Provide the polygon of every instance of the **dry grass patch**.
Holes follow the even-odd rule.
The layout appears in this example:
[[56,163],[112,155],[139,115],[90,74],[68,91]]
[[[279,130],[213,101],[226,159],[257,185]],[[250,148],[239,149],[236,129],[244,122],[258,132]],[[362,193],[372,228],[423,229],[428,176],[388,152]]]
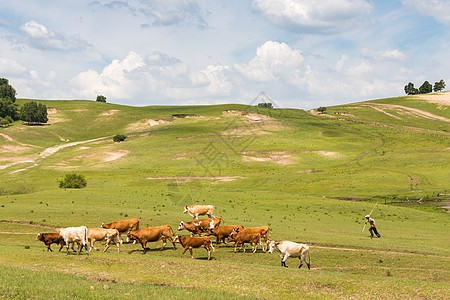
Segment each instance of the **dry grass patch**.
[[127,133],[128,132],[132,132],[144,130],[150,127],[161,125],[171,122],[163,120],[146,119],[142,119],[134,123],[129,124],[126,128]]
[[245,162],[270,162],[281,165],[289,165],[294,163],[294,159],[293,159],[291,154],[285,151],[244,151],[239,154],[243,154],[242,159]]
[[428,102],[437,104],[445,106],[449,106],[450,104],[450,91],[446,91],[448,92],[433,93],[431,94],[426,94],[415,96],[419,99],[428,101]]
[[120,159],[130,154],[132,152],[129,150],[120,149],[118,150],[113,150],[93,153],[78,155],[63,161],[57,164],[58,167],[68,168],[80,166],[86,166],[86,165],[90,166]]

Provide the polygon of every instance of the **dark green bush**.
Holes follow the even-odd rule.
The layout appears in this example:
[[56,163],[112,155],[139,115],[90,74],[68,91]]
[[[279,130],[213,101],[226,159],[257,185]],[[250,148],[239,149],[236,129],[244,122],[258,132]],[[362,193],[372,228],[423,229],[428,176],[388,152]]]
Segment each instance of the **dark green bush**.
[[118,134],[114,136],[113,139],[114,142],[119,142],[123,141],[128,137],[123,134]]
[[59,186],[61,188],[81,188],[86,187],[87,183],[87,182],[84,176],[83,175],[75,174],[67,174],[64,179],[60,181]]

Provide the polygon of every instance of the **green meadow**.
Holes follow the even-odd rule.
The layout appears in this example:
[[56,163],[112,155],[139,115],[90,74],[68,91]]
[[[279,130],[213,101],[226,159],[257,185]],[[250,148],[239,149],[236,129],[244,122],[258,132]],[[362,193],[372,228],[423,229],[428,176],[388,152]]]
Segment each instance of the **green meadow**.
[[[188,299],[219,299],[252,298],[277,299],[295,298],[446,299],[450,294],[450,255],[449,214],[441,207],[450,203],[450,111],[446,103],[410,96],[328,107],[325,114],[295,109],[269,109],[237,104],[202,106],[163,106],[133,107],[81,100],[62,101],[34,100],[47,106],[49,123],[41,126],[27,126],[18,121],[0,131],[0,298],[11,299],[111,298]],[[269,225],[273,240],[292,240],[310,245],[311,269],[298,269],[299,259],[287,259],[288,268],[282,268],[278,254],[242,252],[234,253],[232,245],[216,247],[209,262],[205,249],[194,249],[194,259],[190,259],[188,251],[181,259],[181,245],[175,251],[169,241],[165,250],[159,251],[162,242],[150,243],[148,253],[143,256],[141,245],[124,243],[119,254],[113,244],[106,253],[92,251],[89,256],[60,253],[57,245],[52,245],[53,252],[47,252],[43,243],[34,240],[38,232],[55,232],[54,227],[82,226],[98,227],[103,223],[138,217],[143,228],[168,224],[176,231],[180,221],[190,221],[191,217],[183,214],[183,206],[191,204],[213,204],[216,208],[215,214],[225,220],[226,224],[241,224],[247,227]],[[69,173],[83,174],[88,182],[84,189],[59,189],[59,182]],[[371,239],[363,217],[372,211],[382,238]],[[112,141],[115,134],[124,134],[128,137],[120,143]],[[17,99],[20,106],[29,100]]]

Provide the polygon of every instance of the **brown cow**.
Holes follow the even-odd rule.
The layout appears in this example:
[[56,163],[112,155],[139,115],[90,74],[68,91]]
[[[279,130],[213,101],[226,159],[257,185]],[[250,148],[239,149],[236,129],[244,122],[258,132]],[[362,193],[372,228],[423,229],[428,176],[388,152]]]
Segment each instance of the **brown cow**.
[[199,214],[200,215],[208,215],[209,218],[215,218],[214,213],[214,209],[215,209],[214,205],[192,205],[188,206],[185,206],[184,209],[183,213],[189,213],[193,218],[194,219],[198,219]]
[[222,241],[226,244],[230,241],[225,241],[225,238],[228,238],[232,231],[234,227],[241,229],[245,228],[241,225],[225,225],[223,226],[219,226],[215,228],[211,229],[209,227],[206,231],[205,235],[207,236],[214,235],[216,238],[216,242],[218,248],[219,246]]
[[59,233],[39,233],[36,238],[37,241],[42,241],[47,247],[47,251],[49,251],[49,249],[52,253],[53,251],[50,247],[52,243],[59,244],[60,246],[59,252],[64,247],[65,243],[63,238],[59,236]]
[[248,234],[260,233],[258,234],[260,234],[262,238],[264,238],[266,244],[266,248],[262,247],[265,253],[268,246],[268,242],[270,241],[270,230],[269,226],[262,226],[260,227],[249,227],[241,229],[237,228],[232,230],[237,233],[244,232]]
[[94,247],[95,242],[97,241],[101,241],[106,240],[106,246],[103,252],[107,252],[106,251],[110,246],[111,241],[113,241],[116,245],[118,249],[118,253],[120,253],[120,245],[118,241],[117,240],[119,233],[117,229],[92,228],[89,228],[87,237],[89,242],[90,242],[90,247],[89,252],[93,249],[97,251],[99,250]]
[[185,229],[191,233],[191,236],[194,236],[196,234],[201,235],[201,233],[205,232],[208,228],[211,229],[218,227],[220,223],[224,219],[220,218],[215,218],[217,219],[206,219],[194,220],[189,222],[185,222],[181,221],[179,226],[178,229],[180,231],[184,229]]
[[255,253],[257,249],[258,245],[259,244],[264,250],[264,248],[261,243],[261,234],[259,233],[253,233],[241,232],[237,233],[233,230],[229,237],[229,240],[235,242],[234,247],[234,254],[238,245],[241,245],[241,250],[242,248],[245,254],[245,243],[249,243],[251,244],[253,253]]
[[173,241],[176,242],[180,243],[184,248],[184,250],[181,256],[182,258],[184,254],[188,249],[189,249],[191,256],[191,258],[194,258],[192,249],[194,248],[198,248],[203,247],[207,250],[208,254],[208,260],[210,260],[211,256],[211,249],[215,250],[212,244],[212,241],[210,237],[193,237],[181,236],[177,235],[174,239]]
[[[101,228],[112,229],[117,229],[119,232],[119,240],[122,245],[123,243],[121,235],[121,234],[130,231],[138,230],[140,227],[140,223],[139,219],[135,218],[132,219],[117,221],[108,224],[102,223]],[[129,242],[129,240],[127,237],[127,242]],[[137,242],[135,241],[132,243],[134,244]]]
[[143,254],[147,253],[146,252],[146,246],[147,242],[155,242],[161,239],[163,240],[163,244],[160,250],[163,250],[167,242],[167,239],[172,242],[174,249],[177,249],[171,236],[175,234],[173,230],[169,225],[161,225],[163,226],[143,228],[133,231],[128,232],[127,237],[128,238],[137,240],[140,243],[144,250]]

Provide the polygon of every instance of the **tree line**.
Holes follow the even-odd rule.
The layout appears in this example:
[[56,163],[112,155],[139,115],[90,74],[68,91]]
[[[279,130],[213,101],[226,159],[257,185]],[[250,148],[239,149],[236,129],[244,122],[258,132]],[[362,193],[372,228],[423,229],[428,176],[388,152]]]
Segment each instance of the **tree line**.
[[432,91],[437,92],[443,91],[446,85],[443,79],[442,78],[439,82],[435,82],[433,87],[428,81],[425,81],[419,88],[419,89],[415,88],[413,83],[409,82],[404,88],[405,93],[408,95],[431,93]]
[[28,125],[35,124],[47,123],[48,120],[47,115],[47,106],[33,101],[25,103],[19,111],[18,105],[14,102],[16,102],[16,91],[9,83],[8,79],[4,78],[0,78],[0,126],[7,126],[14,121],[21,120],[28,124]]

